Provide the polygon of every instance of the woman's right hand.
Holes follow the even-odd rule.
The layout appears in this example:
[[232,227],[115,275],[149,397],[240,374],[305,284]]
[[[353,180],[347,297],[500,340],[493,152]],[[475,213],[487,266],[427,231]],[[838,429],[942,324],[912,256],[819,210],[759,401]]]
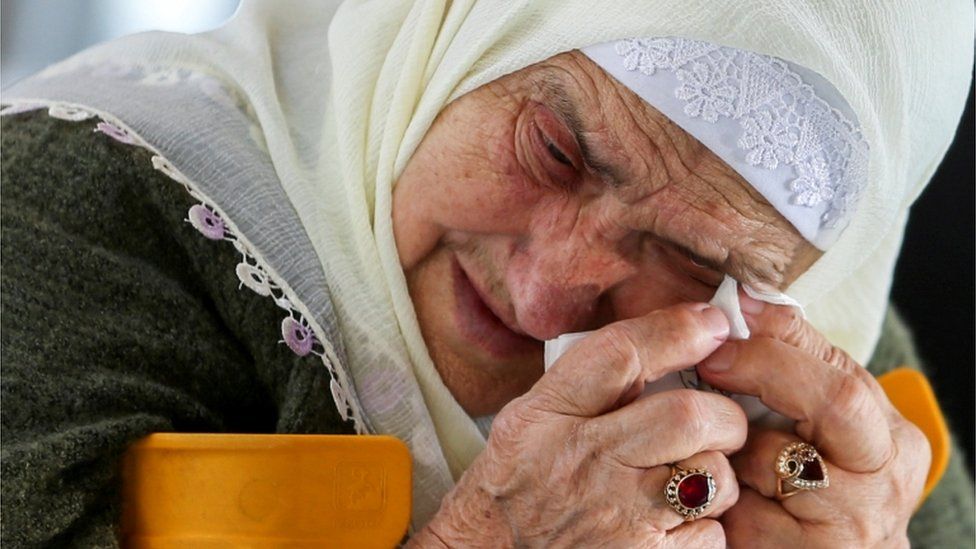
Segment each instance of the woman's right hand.
[[[746,417],[736,403],[716,393],[677,389],[635,400],[645,383],[698,363],[725,341],[729,324],[719,310],[704,304],[683,304],[606,326],[570,349],[527,393],[506,405],[495,418],[487,446],[444,500],[438,513],[411,541],[411,545],[461,547],[514,546],[725,547],[724,531],[714,518],[736,502],[739,487],[725,456],[743,446],[747,429]],[[688,523],[665,502],[664,490],[674,462],[686,469],[704,467],[714,476],[718,493],[702,517]]]

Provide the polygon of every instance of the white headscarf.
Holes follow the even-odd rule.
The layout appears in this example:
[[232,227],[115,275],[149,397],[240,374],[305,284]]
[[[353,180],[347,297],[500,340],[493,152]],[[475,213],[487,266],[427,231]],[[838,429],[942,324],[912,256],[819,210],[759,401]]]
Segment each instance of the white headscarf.
[[[929,180],[951,141],[966,97],[973,56],[973,4],[968,1],[894,0],[777,0],[622,0],[594,5],[592,0],[380,0],[347,2],[336,9],[314,0],[244,1],[236,16],[220,30],[190,37],[156,33],[126,38],[82,55],[91,59],[139,59],[161,65],[200,67],[235,85],[253,109],[277,175],[303,223],[327,277],[341,323],[356,393],[373,428],[407,440],[415,458],[414,526],[423,525],[436,510],[442,496],[485,445],[483,436],[440,381],[422,338],[394,243],[391,221],[392,186],[438,113],[453,99],[492,80],[561,52],[618,39],[645,36],[682,36],[778,57],[823,75],[847,99],[870,146],[868,185],[857,213],[844,235],[787,291],[805,306],[812,324],[861,363],[868,359],[877,341],[909,206]],[[188,127],[206,122],[183,120]]]

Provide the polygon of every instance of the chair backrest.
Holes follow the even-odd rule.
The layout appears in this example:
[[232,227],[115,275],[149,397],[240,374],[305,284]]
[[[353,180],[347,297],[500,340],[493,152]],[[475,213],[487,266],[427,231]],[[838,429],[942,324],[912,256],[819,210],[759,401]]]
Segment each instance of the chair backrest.
[[125,547],[149,548],[168,547],[392,547],[402,540],[409,522],[411,507],[411,459],[407,447],[396,438],[384,436],[276,435],[154,433],[130,446],[122,461],[123,495],[122,537]]

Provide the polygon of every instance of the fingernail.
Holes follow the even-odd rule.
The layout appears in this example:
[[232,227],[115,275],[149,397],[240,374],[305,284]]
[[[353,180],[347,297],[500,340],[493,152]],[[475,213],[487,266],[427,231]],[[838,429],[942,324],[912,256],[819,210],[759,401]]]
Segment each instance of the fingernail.
[[759,315],[764,309],[766,303],[746,295],[742,294],[739,299],[740,303],[740,307],[743,313],[754,316]]
[[728,371],[731,367],[734,361],[735,355],[735,346],[726,344],[718,348],[715,352],[699,364],[709,371],[718,373]]
[[700,310],[706,327],[715,338],[724,340],[729,335],[729,323],[724,313],[716,307],[710,305]]

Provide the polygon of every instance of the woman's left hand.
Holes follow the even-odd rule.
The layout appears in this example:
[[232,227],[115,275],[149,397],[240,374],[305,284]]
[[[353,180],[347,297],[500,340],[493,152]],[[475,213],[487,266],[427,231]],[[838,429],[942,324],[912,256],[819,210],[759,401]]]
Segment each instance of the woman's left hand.
[[[898,413],[872,375],[810,326],[794,308],[766,304],[747,298],[741,304],[753,337],[725,343],[698,368],[703,380],[723,390],[759,396],[768,407],[796,421],[795,433],[751,428],[745,448],[731,460],[742,488],[738,503],[722,518],[729,544],[734,547],[908,547],[907,524],[920,498],[931,458],[929,444],[922,432]],[[780,452],[792,442],[807,442],[819,450],[828,472],[829,487],[802,491],[784,499],[777,496],[778,477],[774,468]]]

